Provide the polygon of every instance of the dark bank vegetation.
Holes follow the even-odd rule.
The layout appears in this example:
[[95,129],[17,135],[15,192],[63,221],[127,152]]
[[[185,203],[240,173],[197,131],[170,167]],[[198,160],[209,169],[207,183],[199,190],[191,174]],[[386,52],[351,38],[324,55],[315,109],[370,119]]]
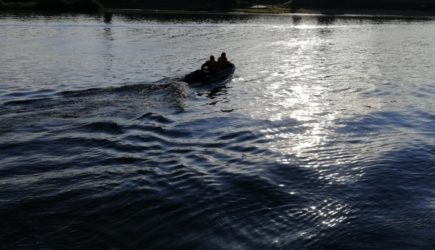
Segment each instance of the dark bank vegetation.
[[[300,9],[326,10],[330,9],[339,10],[346,10],[350,9],[357,10],[412,10],[431,11],[435,10],[435,0],[289,0],[188,0],[88,0],[0,0],[0,9],[6,9],[11,10],[15,9],[49,11],[71,11],[94,12],[100,11],[105,8],[118,9],[148,9],[171,10],[206,11],[230,11],[234,10],[239,11],[255,13],[265,12],[278,13],[293,11]],[[252,6],[257,6],[257,8],[252,8]],[[258,8],[259,4],[263,6]]]
[[27,10],[50,11],[57,11],[64,12],[62,11],[81,12],[97,12],[103,10],[103,5],[100,0],[0,0],[0,9],[7,10]]
[[[0,0],[0,7],[14,9],[21,9],[32,8],[44,10],[63,10],[67,9],[72,10],[97,10],[103,8],[142,9],[151,9],[174,10],[197,10],[220,11],[227,11],[240,6],[250,6],[252,1],[247,1],[240,3],[239,0]],[[267,1],[272,3],[275,1]]]
[[113,0],[103,0],[103,4],[108,8],[127,8],[150,9],[175,10],[196,10],[219,11],[227,11],[240,6],[240,0],[127,0],[123,1]]

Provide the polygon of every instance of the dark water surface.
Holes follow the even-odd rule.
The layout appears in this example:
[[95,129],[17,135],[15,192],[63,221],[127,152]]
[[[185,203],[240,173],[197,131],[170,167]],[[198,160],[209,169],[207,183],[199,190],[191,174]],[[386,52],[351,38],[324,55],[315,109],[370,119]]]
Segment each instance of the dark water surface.
[[[80,16],[18,16],[2,14],[0,22],[0,249],[363,249],[433,249],[435,242],[435,21],[412,20],[348,19],[280,17],[251,17],[200,19],[186,17],[182,19],[142,18],[115,16],[110,24],[98,17]],[[197,68],[210,53],[218,54],[224,50],[238,67],[233,79],[224,86],[192,87],[176,79]]]

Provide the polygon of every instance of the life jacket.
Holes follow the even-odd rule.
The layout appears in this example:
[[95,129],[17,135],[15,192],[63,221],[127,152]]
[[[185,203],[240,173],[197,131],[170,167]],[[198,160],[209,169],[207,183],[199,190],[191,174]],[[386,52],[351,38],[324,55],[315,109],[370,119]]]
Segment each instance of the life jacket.
[[229,66],[229,62],[225,56],[225,58],[219,57],[218,59],[218,63],[219,69],[223,69]]
[[211,73],[215,73],[219,70],[218,63],[215,61],[207,61],[202,67],[202,68],[207,67],[208,71]]

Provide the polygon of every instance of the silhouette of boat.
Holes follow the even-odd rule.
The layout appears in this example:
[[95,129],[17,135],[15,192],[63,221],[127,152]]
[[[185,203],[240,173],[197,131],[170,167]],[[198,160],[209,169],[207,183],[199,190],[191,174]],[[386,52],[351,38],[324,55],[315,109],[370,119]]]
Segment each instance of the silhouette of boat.
[[230,64],[229,66],[223,69],[216,73],[212,74],[205,70],[197,70],[193,72],[186,75],[184,79],[184,81],[190,84],[199,83],[205,84],[209,84],[217,82],[224,81],[231,77],[235,71],[236,68],[234,64]]

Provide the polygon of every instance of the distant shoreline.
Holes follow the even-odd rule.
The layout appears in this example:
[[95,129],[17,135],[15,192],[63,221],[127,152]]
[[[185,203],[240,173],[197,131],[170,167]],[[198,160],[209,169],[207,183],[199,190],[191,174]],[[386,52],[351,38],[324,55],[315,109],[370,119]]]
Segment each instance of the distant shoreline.
[[101,13],[114,14],[133,14],[156,15],[208,15],[213,16],[226,15],[249,16],[325,16],[348,17],[374,17],[397,18],[420,18],[435,19],[435,11],[411,11],[389,10],[352,10],[326,9],[322,10],[316,9],[300,9],[291,11],[284,13],[276,13],[258,12],[256,13],[240,11],[219,12],[203,11],[195,11],[173,10],[163,10],[141,9],[104,9]]
[[254,12],[242,11],[230,11],[226,12],[204,11],[172,10],[150,9],[123,9],[107,8],[97,12],[85,12],[69,11],[59,10],[61,11],[51,10],[46,11],[35,9],[0,9],[0,13],[22,13],[59,14],[63,13],[80,14],[98,14],[143,15],[175,15],[198,16],[283,16],[306,17],[319,17],[323,16],[328,17],[338,17],[361,18],[368,18],[372,17],[387,18],[416,19],[435,19],[435,11],[416,11],[394,10],[374,10],[352,9],[305,9],[301,8],[296,10],[290,10],[287,12],[274,13],[265,11],[264,12],[258,11]]

